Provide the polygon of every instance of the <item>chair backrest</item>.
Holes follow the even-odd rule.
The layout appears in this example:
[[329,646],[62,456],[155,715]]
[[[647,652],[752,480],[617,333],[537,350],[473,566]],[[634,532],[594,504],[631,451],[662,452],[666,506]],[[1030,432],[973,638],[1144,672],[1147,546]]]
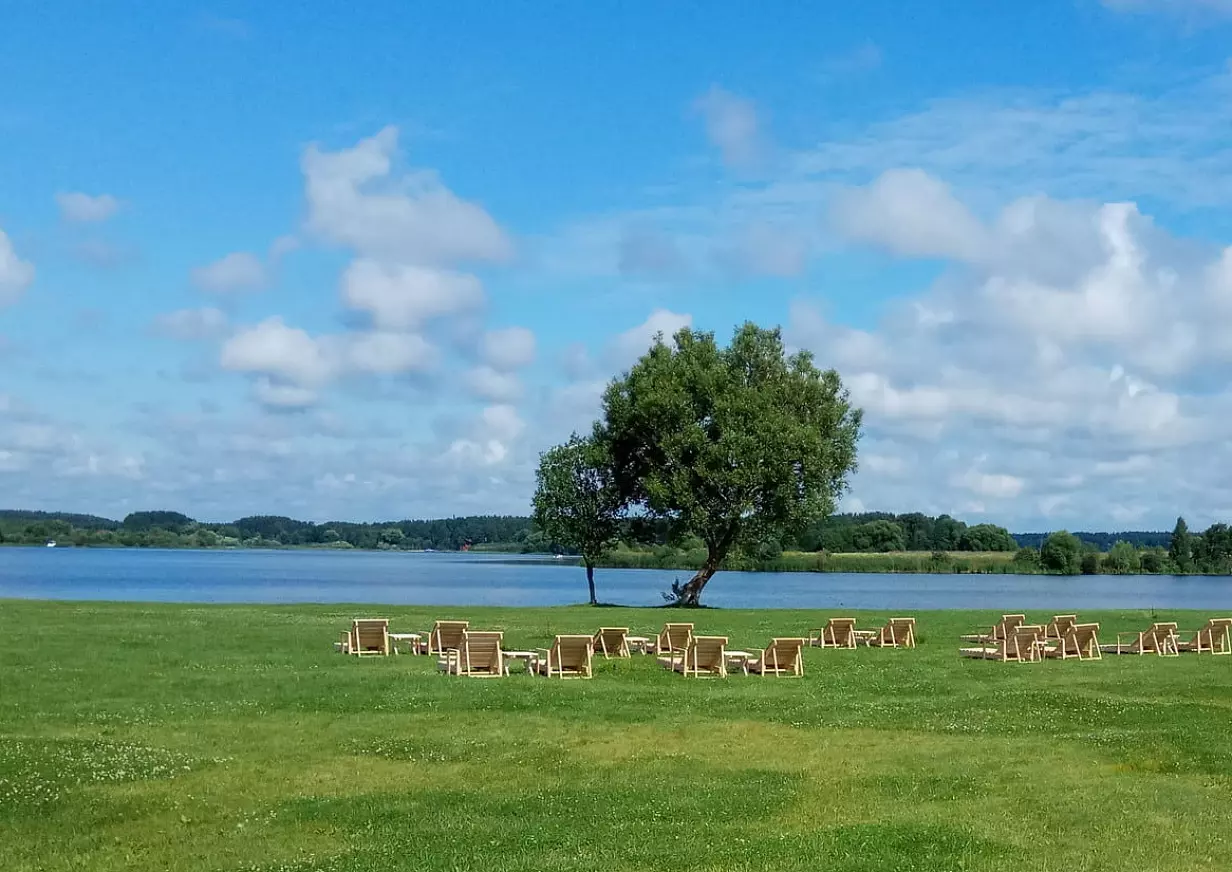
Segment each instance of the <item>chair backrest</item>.
[[917,620],[913,617],[897,617],[890,619],[883,631],[883,643],[888,645],[892,644],[902,647],[915,647],[915,640],[914,627]]
[[464,635],[469,627],[469,621],[446,621],[437,620],[429,636],[428,649],[430,654],[442,655],[448,649],[460,650]]
[[658,638],[656,647],[658,651],[682,650],[688,647],[689,641],[693,636],[694,623],[666,623]]
[[474,631],[464,630],[459,655],[459,670],[461,674],[486,674],[499,675],[504,673],[504,662],[502,652],[503,631]]
[[1177,622],[1156,622],[1142,635],[1142,650],[1158,652],[1168,650],[1169,639],[1175,639],[1178,627]]
[[592,673],[592,660],[594,648],[594,637],[586,635],[557,635],[548,653],[547,670],[548,675],[570,675],[590,677]]
[[725,648],[729,637],[721,636],[692,636],[683,656],[683,670],[686,675],[705,672],[726,675],[725,659]]
[[601,627],[593,638],[593,649],[599,651],[606,657],[626,657],[630,656],[627,638],[630,628]]
[[1226,653],[1232,646],[1232,618],[1211,618],[1204,627],[1199,630],[1188,647],[1198,651],[1208,651],[1214,653]]
[[1053,617],[1053,621],[1048,627],[1048,637],[1060,639],[1065,637],[1068,630],[1077,624],[1077,615],[1058,615]]
[[855,641],[855,629],[856,619],[845,617],[831,617],[823,631],[823,639],[827,644],[842,647],[854,647]]
[[351,637],[352,653],[361,654],[370,654],[374,653],[389,654],[388,619],[354,619],[352,626]]
[[1007,659],[1016,659],[1023,662],[1039,660],[1040,655],[1037,643],[1045,639],[1045,627],[1041,625],[1029,625],[1023,624],[1017,626],[1011,631],[1004,644]]
[[796,674],[803,674],[802,652],[807,640],[802,638],[783,638],[775,637],[764,652],[761,665],[764,670],[790,671]]
[[1098,637],[1099,623],[1089,623],[1079,624],[1075,623],[1067,628],[1061,640],[1063,656],[1077,656],[1081,659],[1101,659]]
[[1026,623],[1026,616],[1023,614],[1013,614],[1011,615],[1003,615],[1001,622],[994,627],[994,638],[999,639],[1008,639],[1016,628]]

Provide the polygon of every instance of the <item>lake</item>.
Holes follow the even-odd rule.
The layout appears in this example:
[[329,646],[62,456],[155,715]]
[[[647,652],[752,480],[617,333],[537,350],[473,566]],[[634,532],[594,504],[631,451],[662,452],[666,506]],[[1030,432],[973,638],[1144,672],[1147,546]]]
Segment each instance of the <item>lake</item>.
[[[586,601],[585,571],[570,562],[514,555],[334,551],[97,549],[0,547],[0,598],[231,603],[351,603],[358,604],[547,606]],[[970,608],[1008,610],[1039,609],[1215,609],[1232,612],[1232,577],[944,575],[813,573],[730,573],[720,573],[708,584],[703,602],[720,607],[840,608],[886,610]],[[687,571],[603,569],[595,572],[600,601],[631,605],[659,605],[674,579],[687,580]]]

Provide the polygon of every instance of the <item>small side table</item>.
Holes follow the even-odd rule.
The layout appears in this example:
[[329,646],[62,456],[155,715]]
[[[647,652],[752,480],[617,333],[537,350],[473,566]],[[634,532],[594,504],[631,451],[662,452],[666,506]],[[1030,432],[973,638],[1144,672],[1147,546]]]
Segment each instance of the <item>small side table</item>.
[[749,652],[737,650],[727,650],[724,652],[725,664],[729,669],[738,667],[743,674],[748,674],[748,661],[752,659],[753,655]]
[[502,652],[507,668],[509,661],[520,660],[524,662],[525,666],[525,670],[529,675],[536,671],[539,656],[537,652],[531,651],[511,651],[507,650]]
[[410,652],[414,655],[418,654],[419,643],[422,639],[422,635],[417,633],[390,633],[389,637],[393,653],[398,654],[398,642],[409,643]]
[[637,636],[626,636],[626,641],[631,652],[635,650],[642,654],[646,654],[650,653],[651,640],[649,637]]

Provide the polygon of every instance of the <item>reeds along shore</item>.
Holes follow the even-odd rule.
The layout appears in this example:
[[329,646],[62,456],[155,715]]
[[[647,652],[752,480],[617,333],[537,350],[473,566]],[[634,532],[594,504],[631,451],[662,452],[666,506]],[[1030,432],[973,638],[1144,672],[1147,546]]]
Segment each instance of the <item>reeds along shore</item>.
[[[833,554],[822,552],[786,552],[778,557],[763,559],[734,554],[725,562],[724,569],[734,571],[880,573],[963,573],[1040,574],[1040,568],[1013,561],[1013,552],[913,552]],[[702,550],[684,551],[664,547],[646,551],[617,549],[604,556],[597,565],[605,568],[660,569],[691,571],[700,567],[706,556]]]

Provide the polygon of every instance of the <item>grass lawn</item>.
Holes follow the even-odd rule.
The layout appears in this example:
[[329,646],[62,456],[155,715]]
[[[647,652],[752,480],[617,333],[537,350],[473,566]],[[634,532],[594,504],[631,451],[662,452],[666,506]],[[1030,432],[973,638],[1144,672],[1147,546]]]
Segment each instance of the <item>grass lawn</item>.
[[[1094,663],[1003,664],[959,659],[957,636],[996,617],[988,613],[920,613],[918,650],[807,651],[804,679],[687,680],[658,668],[651,657],[600,663],[593,681],[559,682],[520,675],[485,681],[443,677],[428,657],[353,658],[333,653],[331,644],[352,616],[388,615],[395,631],[426,628],[433,617],[465,617],[477,628],[504,629],[508,648],[543,646],[553,634],[618,624],[649,632],[681,614],[664,610],[165,606],[0,601],[0,850],[5,870],[235,869],[306,870],[957,870],[1214,870],[1232,867],[1232,657],[1109,657]],[[733,647],[757,647],[774,635],[804,634],[829,612],[705,610],[690,614],[701,632],[727,633]],[[1105,638],[1149,624],[1149,614],[1083,613],[1103,624]],[[1208,615],[1160,614],[1194,628]],[[887,616],[862,614],[862,627]]]

